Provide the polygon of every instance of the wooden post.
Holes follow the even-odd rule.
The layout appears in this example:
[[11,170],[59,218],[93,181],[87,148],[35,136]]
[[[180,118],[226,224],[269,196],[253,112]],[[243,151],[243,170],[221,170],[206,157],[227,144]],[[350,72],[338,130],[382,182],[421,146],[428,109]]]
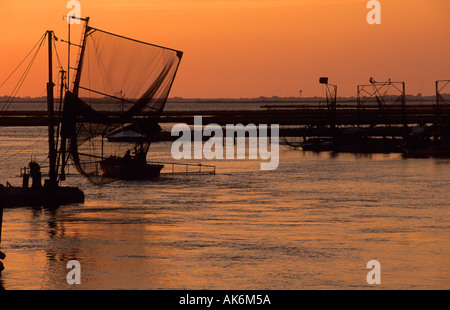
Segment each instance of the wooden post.
[[1,241],[2,231],[3,215],[3,208],[4,207],[0,206],[0,249],[1,247]]
[[[1,236],[2,232],[3,214],[3,208],[4,207],[0,206],[0,249],[1,251]],[[3,270],[4,270],[4,266],[1,260],[2,260],[7,256],[2,252],[0,251],[0,275]]]
[[436,102],[435,115],[436,113],[436,125],[440,124],[439,123],[440,109],[440,100],[439,85],[439,81],[436,81],[435,84]]

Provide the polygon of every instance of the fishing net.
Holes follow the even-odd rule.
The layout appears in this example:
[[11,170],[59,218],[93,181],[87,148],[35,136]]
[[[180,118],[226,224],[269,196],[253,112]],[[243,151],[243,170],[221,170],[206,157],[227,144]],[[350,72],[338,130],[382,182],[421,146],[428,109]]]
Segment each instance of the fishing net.
[[69,142],[61,148],[69,152],[79,172],[97,184],[107,182],[102,176],[99,162],[111,156],[123,156],[127,150],[136,150],[137,146],[146,153],[154,136],[161,130],[157,122],[163,110],[177,71],[182,56],[182,52],[168,48],[131,39],[93,28],[86,27],[83,45],[78,60],[73,89],[66,93],[63,115],[62,138]]

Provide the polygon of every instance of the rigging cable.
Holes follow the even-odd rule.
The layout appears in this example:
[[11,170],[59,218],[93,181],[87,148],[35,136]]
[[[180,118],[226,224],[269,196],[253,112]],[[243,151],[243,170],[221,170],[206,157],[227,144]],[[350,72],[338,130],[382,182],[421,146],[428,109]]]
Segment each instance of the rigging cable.
[[1,111],[4,111],[8,109],[12,103],[15,97],[19,91],[25,80],[28,74],[38,55],[40,49],[43,45],[45,40],[46,35],[44,35],[40,40],[40,44],[27,67],[25,71],[19,80],[18,84],[17,84],[12,92],[12,93],[6,102],[3,106]]
[[0,86],[0,89],[9,79],[18,69],[28,57],[33,51],[41,42],[46,35],[47,34],[44,34],[35,45],[32,49],[25,57],[20,63],[6,79]]

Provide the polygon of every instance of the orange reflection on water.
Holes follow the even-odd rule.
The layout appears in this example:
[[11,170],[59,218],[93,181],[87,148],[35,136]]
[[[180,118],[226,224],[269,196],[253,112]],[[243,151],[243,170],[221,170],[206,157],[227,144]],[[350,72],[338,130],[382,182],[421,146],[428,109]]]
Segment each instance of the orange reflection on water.
[[[366,283],[367,261],[375,259],[380,261],[382,270],[381,289],[426,288],[450,288],[450,270],[447,265],[450,241],[447,180],[450,175],[448,160],[404,160],[396,155],[367,158],[344,154],[337,155],[304,153],[281,147],[279,169],[262,173],[258,161],[230,160],[207,162],[217,166],[217,175],[162,175],[158,181],[144,182],[117,182],[101,188],[83,187],[88,197],[83,206],[64,206],[54,211],[22,209],[5,211],[3,249],[8,255],[5,264],[7,269],[2,276],[4,288],[117,289],[308,289],[375,288]],[[82,268],[82,286],[69,286],[66,282],[66,263],[72,259],[80,260]],[[160,152],[170,146],[162,144]]]

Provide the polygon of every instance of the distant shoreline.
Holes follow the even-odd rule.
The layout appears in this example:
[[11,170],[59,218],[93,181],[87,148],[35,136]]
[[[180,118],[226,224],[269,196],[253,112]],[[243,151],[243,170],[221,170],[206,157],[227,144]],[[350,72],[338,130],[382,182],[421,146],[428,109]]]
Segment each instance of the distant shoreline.
[[[280,97],[274,96],[272,97],[244,98],[192,98],[174,97],[168,98],[167,102],[170,103],[235,103],[273,103],[277,102],[292,103],[301,103],[322,102],[326,99],[322,97],[307,97],[303,98],[295,97]],[[45,103],[47,99],[44,97],[16,97],[12,102],[19,103]],[[435,101],[437,96],[426,96],[406,95],[406,101]],[[338,97],[337,102],[354,102],[358,99],[355,97]],[[0,97],[0,104],[8,102],[8,96]],[[94,98],[96,103],[106,102],[105,98]],[[450,99],[450,94],[440,94],[445,99]],[[55,102],[59,102],[59,98],[55,98]],[[107,98],[109,102],[112,99]],[[91,97],[90,101],[93,101]]]

